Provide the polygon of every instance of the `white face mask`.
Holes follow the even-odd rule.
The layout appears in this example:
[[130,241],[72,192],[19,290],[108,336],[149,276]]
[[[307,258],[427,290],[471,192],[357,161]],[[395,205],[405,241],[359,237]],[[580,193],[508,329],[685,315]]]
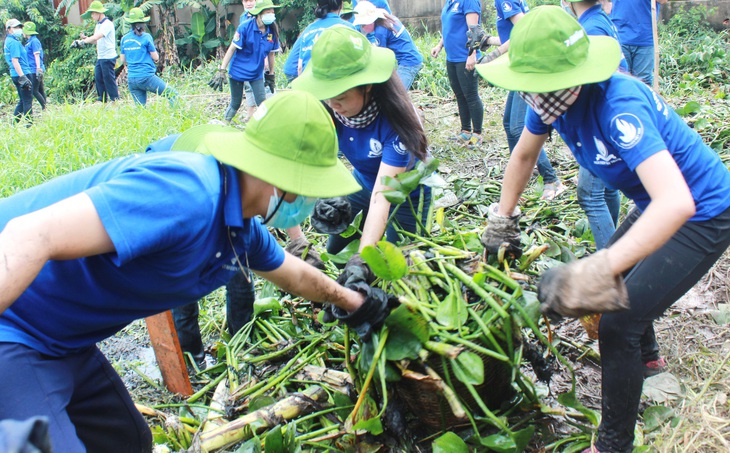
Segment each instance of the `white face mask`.
[[576,14],[573,12],[572,5],[571,6],[570,2],[566,2],[565,0],[561,0],[561,5],[564,10],[571,15],[571,17],[577,18]]
[[269,25],[275,22],[275,13],[267,13],[262,15],[262,21],[265,25]]

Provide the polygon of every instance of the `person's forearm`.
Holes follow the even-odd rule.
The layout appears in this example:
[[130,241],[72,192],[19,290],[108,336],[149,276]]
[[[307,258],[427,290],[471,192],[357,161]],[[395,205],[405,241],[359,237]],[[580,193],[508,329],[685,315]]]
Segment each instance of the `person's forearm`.
[[479,22],[479,15],[476,13],[467,13],[466,15],[466,19],[467,25],[477,25]]
[[229,64],[236,50],[236,47],[232,44],[231,44],[228,49],[219,67],[219,69],[227,70]]
[[125,54],[121,54],[119,57],[118,62],[118,66],[122,66],[124,65],[126,61]]
[[504,174],[498,214],[504,216],[512,216],[514,210],[518,203],[519,198],[526,187],[538,158],[541,149],[548,135],[535,135],[524,129],[522,134],[510,157]]
[[154,51],[149,53],[154,63],[157,64],[159,59],[159,53],[156,51]]
[[[376,184],[370,204],[367,217],[363,229],[361,240],[360,238],[359,252],[367,245],[374,245],[381,240],[385,231],[388,219],[391,204],[385,198],[382,194],[382,190],[388,190],[388,188],[379,184]],[[406,209],[405,205],[400,209]]]
[[271,74],[275,73],[275,55],[272,51],[268,56],[268,72]]
[[12,58],[12,64],[18,75],[19,76],[25,75],[24,74],[24,72],[22,70],[21,66],[20,66],[18,58]]
[[40,55],[39,53],[35,53],[34,55],[35,59],[36,71],[37,71],[41,70],[41,66]]

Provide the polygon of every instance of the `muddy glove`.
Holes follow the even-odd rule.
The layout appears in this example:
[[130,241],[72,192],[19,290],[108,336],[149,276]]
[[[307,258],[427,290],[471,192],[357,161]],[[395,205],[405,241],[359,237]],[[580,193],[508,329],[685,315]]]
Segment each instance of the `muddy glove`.
[[75,40],[71,43],[70,48],[81,48],[85,47],[85,42],[82,40]]
[[498,203],[494,203],[489,207],[488,214],[488,224],[481,237],[481,242],[489,254],[498,254],[503,244],[507,244],[506,253],[518,258],[522,255],[519,222],[521,215],[519,208],[515,208],[512,216],[508,217],[502,216],[498,214]]
[[285,248],[286,251],[313,266],[321,270],[325,270],[325,265],[321,258],[319,253],[315,250],[311,243],[303,236],[301,236],[296,239],[292,239]]
[[479,49],[483,39],[485,39],[486,34],[482,28],[480,24],[474,24],[468,26],[468,30],[466,34],[467,38],[466,47],[469,51],[470,56],[475,50]]
[[42,69],[38,68],[36,72],[36,78],[39,84],[43,82],[44,75],[44,71]]
[[310,219],[311,224],[317,232],[327,234],[340,234],[346,230],[352,221],[352,215],[350,202],[346,196],[332,198],[320,199],[316,202],[313,212]]
[[358,334],[363,341],[369,341],[373,330],[378,329],[389,315],[392,308],[396,307],[398,302],[396,298],[387,294],[386,292],[378,288],[371,287],[363,281],[344,285],[349,289],[354,290],[364,295],[365,299],[362,305],[356,311],[349,313],[339,307],[332,305],[331,312],[334,318],[346,324]]
[[212,78],[208,83],[208,86],[218,91],[222,91],[223,87],[227,82],[226,71],[225,69],[219,68],[216,72]]
[[477,63],[479,64],[483,64],[488,63],[494,60],[499,57],[503,54],[503,52],[498,46],[498,48],[480,58]]
[[589,314],[619,311],[629,309],[628,293],[622,276],[616,276],[612,274],[608,260],[608,251],[604,249],[586,258],[578,260],[566,265],[561,265],[547,270],[543,275],[538,285],[538,298],[541,303],[541,312],[552,319],[558,319],[562,316],[571,317],[581,317]]
[[275,73],[264,72],[265,85],[267,88],[268,86],[270,91],[273,95],[275,92],[276,84],[276,80]]
[[21,89],[24,90],[31,90],[32,88],[32,83],[29,78],[25,75],[20,75],[18,78],[18,83]]
[[338,276],[337,281],[341,286],[349,287],[348,285],[354,284],[359,282],[363,282],[369,285],[377,278],[365,261],[364,261],[359,253],[354,255],[349,259],[340,275]]

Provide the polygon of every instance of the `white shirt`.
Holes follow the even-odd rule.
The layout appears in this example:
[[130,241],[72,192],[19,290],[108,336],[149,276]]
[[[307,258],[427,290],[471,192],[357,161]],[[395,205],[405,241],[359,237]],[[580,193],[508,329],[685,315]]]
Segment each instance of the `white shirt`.
[[117,57],[115,38],[115,28],[113,23],[110,19],[106,18],[95,25],[94,35],[100,32],[104,35],[103,37],[97,41],[97,59],[112,59]]

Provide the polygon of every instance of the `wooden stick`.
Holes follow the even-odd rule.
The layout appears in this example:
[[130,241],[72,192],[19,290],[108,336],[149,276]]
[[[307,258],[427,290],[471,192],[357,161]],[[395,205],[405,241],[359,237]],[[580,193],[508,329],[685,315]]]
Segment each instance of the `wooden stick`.
[[649,0],[651,3],[651,12],[652,30],[654,49],[654,57],[653,80],[652,88],[658,93],[659,89],[658,85],[659,73],[659,47],[658,32],[657,19],[656,0]]
[[171,311],[162,313],[145,318],[155,356],[165,384],[170,391],[188,397],[193,393],[182,351],[179,343]]

